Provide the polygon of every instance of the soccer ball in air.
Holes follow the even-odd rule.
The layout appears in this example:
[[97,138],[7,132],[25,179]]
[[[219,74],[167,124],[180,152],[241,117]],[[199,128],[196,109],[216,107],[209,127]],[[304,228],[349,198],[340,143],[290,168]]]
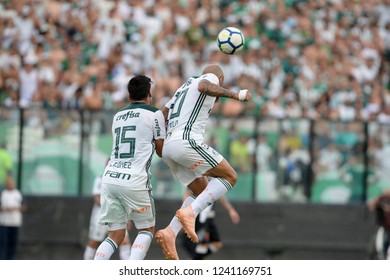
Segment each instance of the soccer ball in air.
[[240,29],[233,27],[226,27],[220,31],[217,37],[217,43],[220,50],[224,53],[230,55],[236,54],[238,52],[243,49],[245,41],[245,38],[243,34]]

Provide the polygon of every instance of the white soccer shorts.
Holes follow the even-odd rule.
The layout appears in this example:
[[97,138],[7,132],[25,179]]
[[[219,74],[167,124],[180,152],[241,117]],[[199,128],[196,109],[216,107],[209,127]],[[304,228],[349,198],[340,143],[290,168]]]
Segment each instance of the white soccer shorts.
[[176,178],[183,186],[187,186],[196,179],[203,176],[207,171],[217,166],[224,158],[224,157],[211,147],[204,143],[193,140],[173,140],[164,144],[163,151],[163,158],[171,169]]
[[143,229],[155,226],[155,207],[153,198],[150,191],[146,189],[144,190],[133,190],[129,187],[118,186],[110,184],[106,184],[102,183],[101,200],[101,212],[99,222],[101,224],[126,224],[131,219],[137,229]]

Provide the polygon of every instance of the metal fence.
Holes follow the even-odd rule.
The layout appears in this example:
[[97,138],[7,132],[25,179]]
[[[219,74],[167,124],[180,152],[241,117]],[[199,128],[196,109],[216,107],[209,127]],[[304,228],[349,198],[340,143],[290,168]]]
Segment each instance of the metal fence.
[[[338,122],[326,120],[294,119],[268,119],[252,116],[229,118],[213,114],[206,130],[206,142],[222,153],[236,170],[239,176],[237,184],[227,195],[232,200],[270,202],[288,201],[298,203],[361,203],[380,194],[390,186],[390,125],[373,122]],[[18,186],[25,195],[40,195],[90,196],[94,178],[101,175],[106,161],[111,151],[111,121],[115,111],[86,111],[33,108],[25,109],[0,107],[0,141],[5,144],[14,161],[14,175]],[[169,169],[161,159],[155,156],[151,168],[154,193],[156,198],[181,198],[184,189],[172,176]]]

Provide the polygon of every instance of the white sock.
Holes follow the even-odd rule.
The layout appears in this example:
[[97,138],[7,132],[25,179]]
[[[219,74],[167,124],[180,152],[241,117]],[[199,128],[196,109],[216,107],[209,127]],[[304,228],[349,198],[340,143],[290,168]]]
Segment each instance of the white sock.
[[147,252],[148,252],[153,236],[149,231],[140,231],[137,236],[133,243],[131,250],[131,254],[130,255],[129,260],[143,260],[145,257]]
[[128,260],[130,256],[131,250],[131,244],[126,244],[124,245],[120,245],[119,248],[119,256],[120,260]]
[[196,216],[203,210],[213,203],[232,188],[231,184],[226,180],[221,178],[214,178],[209,181],[209,182],[205,190],[199,195],[197,197],[191,205],[195,215]]
[[95,256],[96,251],[97,250],[89,246],[88,245],[85,249],[83,257],[84,260],[93,260]]
[[112,255],[118,247],[118,246],[111,238],[107,237],[100,245],[97,249],[94,259],[95,260],[109,260]]
[[386,260],[390,260],[390,245],[387,250],[387,253]]
[[[169,225],[175,234],[177,237],[177,235],[180,231],[182,229],[182,225],[181,224],[178,220],[176,216],[174,216]],[[188,196],[184,201],[181,207],[182,208],[186,207],[192,203],[195,199],[195,197],[193,196]]]

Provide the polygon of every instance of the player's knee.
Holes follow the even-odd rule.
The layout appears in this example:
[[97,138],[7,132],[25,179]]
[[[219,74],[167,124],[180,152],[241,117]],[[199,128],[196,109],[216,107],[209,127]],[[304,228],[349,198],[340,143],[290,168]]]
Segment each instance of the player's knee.
[[89,247],[97,249],[101,242],[102,241],[90,240],[89,240],[88,245]]
[[232,171],[228,173],[228,175],[226,179],[231,185],[233,187],[237,181],[238,177],[236,172],[233,169]]

